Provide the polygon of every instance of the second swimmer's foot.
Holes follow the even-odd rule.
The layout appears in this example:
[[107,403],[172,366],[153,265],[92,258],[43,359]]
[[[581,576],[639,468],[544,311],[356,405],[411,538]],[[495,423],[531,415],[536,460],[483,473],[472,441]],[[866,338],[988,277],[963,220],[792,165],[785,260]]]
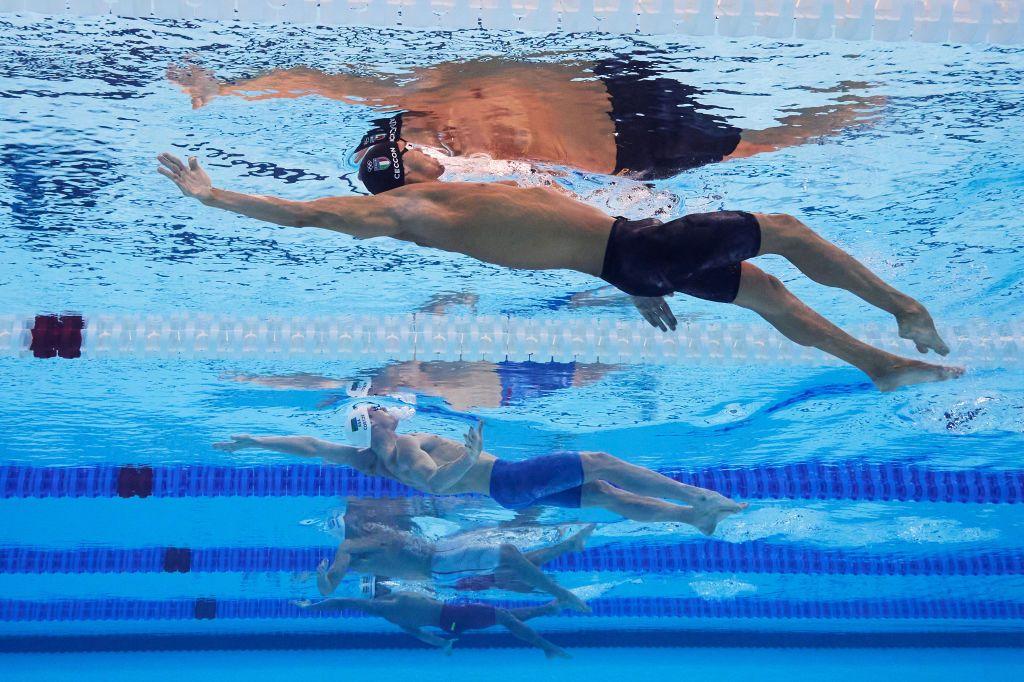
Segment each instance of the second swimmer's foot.
[[886,392],[895,390],[902,387],[916,384],[941,381],[957,378],[964,374],[965,368],[959,367],[938,365],[912,360],[901,360],[888,368],[883,372],[871,378],[880,391]]
[[914,342],[918,351],[926,354],[930,348],[943,357],[951,350],[938,334],[931,316],[925,308],[915,301],[906,311],[896,316],[897,318],[899,336]]
[[586,543],[596,528],[597,523],[588,524],[574,535],[571,539],[573,543],[573,551],[580,552],[584,551]]
[[574,594],[568,592],[566,596],[562,597],[558,601],[562,608],[566,608],[583,613],[591,613],[591,608],[582,600]]

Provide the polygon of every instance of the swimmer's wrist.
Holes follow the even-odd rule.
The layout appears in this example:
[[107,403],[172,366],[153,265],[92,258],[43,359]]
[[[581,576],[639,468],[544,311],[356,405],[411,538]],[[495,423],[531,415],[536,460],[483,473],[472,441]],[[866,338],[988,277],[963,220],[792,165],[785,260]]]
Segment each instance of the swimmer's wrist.
[[218,199],[217,194],[222,191],[217,188],[211,187],[210,191],[204,196],[197,196],[196,198],[204,205],[213,207],[217,207]]

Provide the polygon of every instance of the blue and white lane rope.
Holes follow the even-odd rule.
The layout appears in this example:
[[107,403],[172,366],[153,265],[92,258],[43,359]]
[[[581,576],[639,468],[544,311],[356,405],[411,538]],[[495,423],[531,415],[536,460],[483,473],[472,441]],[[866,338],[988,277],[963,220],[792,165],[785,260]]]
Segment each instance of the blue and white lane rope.
[[549,32],[584,32],[741,36],[804,40],[821,39],[1013,44],[1024,42],[1024,22],[1020,0],[0,0],[0,12],[35,12],[47,14],[100,15],[170,19],[202,19],[238,22],[307,24],[322,26],[375,26],[450,30],[475,28]]
[[[35,358],[101,358],[168,357],[204,359],[252,359],[317,358],[362,361],[516,361],[627,364],[718,364],[837,365],[841,362],[819,351],[792,343],[766,324],[682,323],[675,332],[662,332],[641,321],[593,318],[541,319],[506,317],[467,317],[419,314],[368,316],[318,316],[268,317],[184,313],[161,315],[49,314],[27,315],[0,315],[0,356]],[[979,320],[949,325],[940,330],[954,351],[951,361],[973,368],[1009,368],[1024,365],[1024,320],[993,322]],[[895,325],[872,324],[849,328],[853,336],[889,352],[916,357],[912,344],[897,337]]]

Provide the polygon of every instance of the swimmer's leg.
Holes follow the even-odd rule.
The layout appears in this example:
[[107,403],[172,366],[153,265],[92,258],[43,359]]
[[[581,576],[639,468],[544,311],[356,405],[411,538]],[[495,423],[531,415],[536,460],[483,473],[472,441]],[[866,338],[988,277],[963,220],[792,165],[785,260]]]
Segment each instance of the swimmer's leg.
[[596,524],[591,523],[572,535],[553,545],[525,553],[526,559],[536,566],[540,566],[559,557],[564,554],[572,552],[580,552],[584,550],[586,542],[596,527]]
[[521,621],[527,621],[534,618],[545,616],[549,616],[558,614],[561,607],[556,600],[543,605],[530,607],[523,607],[508,609],[509,613]]
[[586,604],[575,595],[559,585],[545,574],[535,565],[528,560],[513,544],[502,544],[500,548],[500,563],[497,571],[505,571],[535,589],[552,595],[559,603],[568,608],[583,612],[590,612]]
[[498,608],[495,615],[497,624],[504,626],[513,635],[519,639],[542,649],[547,658],[570,658],[569,654],[562,649],[542,637],[535,631],[524,623],[507,609]]
[[814,347],[841,359],[865,372],[880,390],[886,391],[907,385],[954,378],[963,374],[963,368],[941,366],[903,358],[870,346],[850,336],[814,311],[797,298],[777,279],[745,261],[742,265],[739,292],[734,302],[738,305],[755,311],[789,339],[801,345]]
[[746,504],[738,503],[714,491],[681,483],[652,470],[631,464],[609,454],[601,452],[582,452],[581,456],[585,482],[602,481],[610,483],[619,488],[639,496],[677,500],[692,506],[701,514],[722,513],[735,513],[746,508]]
[[940,337],[928,312],[919,302],[887,284],[851,255],[824,239],[795,217],[784,214],[754,214],[761,229],[761,254],[768,253],[782,255],[811,279],[823,285],[847,290],[873,305],[893,315],[898,323],[899,335],[914,342],[920,352],[925,353],[930,349],[943,356],[949,353],[949,348]]
[[692,525],[706,535],[711,535],[720,521],[727,516],[747,506],[737,505],[738,509],[730,510],[715,507],[701,512],[694,507],[674,504],[652,497],[639,495],[620,489],[605,481],[594,481],[585,484],[582,489],[581,506],[602,508],[634,521],[677,522]]

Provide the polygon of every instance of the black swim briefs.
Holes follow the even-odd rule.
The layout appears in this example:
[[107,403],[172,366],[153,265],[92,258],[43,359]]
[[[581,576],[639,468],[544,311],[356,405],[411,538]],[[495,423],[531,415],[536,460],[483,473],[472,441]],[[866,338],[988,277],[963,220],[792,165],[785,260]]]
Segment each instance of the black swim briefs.
[[711,301],[732,302],[738,293],[742,261],[758,254],[761,241],[760,228],[753,214],[737,211],[719,211],[710,213],[688,215],[666,223],[653,219],[637,221],[617,218],[612,228],[606,250],[601,278],[628,294],[650,297],[679,292]]
[[699,90],[674,79],[659,77],[650,63],[627,58],[603,59],[592,70],[603,81],[611,99],[610,116],[614,122],[617,148],[615,174],[627,169],[633,176],[648,179],[660,179],[672,177],[685,170],[720,161],[734,151],[739,144],[741,130],[718,116],[708,113],[708,108],[696,100]]

